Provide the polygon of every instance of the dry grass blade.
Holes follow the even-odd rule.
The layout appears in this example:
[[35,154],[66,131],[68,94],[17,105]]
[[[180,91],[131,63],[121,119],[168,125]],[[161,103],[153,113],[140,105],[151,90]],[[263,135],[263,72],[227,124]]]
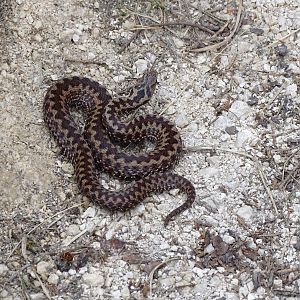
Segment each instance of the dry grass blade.
[[168,264],[169,262],[177,260],[181,260],[183,258],[179,257],[175,257],[168,259],[159,264],[153,268],[149,275],[149,297],[151,300],[153,296],[152,293],[152,286],[154,273],[160,268]]
[[199,29],[210,34],[214,35],[215,33],[215,32],[199,24],[195,23],[188,22],[184,21],[177,21],[179,22],[174,22],[162,23],[147,25],[149,26],[137,25],[135,26],[130,28],[130,30],[151,30],[164,27],[179,26],[183,26],[194,27]]
[[191,52],[199,53],[213,50],[217,49],[225,45],[231,41],[231,40],[235,35],[240,27],[241,23],[241,19],[243,6],[243,1],[241,0],[239,0],[239,4],[235,25],[232,32],[222,41],[218,43],[200,48],[192,49],[188,50]]
[[294,30],[285,36],[281,38],[280,38],[272,43],[266,46],[265,48],[269,48],[275,46],[275,45],[280,43],[284,41],[286,39],[293,35],[298,33],[299,31],[300,33],[300,27],[298,28],[295,30]]
[[[79,207],[83,204],[79,204],[72,206],[64,210],[58,212],[48,218],[34,227],[28,232],[24,235],[27,236],[28,236],[45,223],[64,212],[71,210],[77,207]],[[12,250],[8,256],[6,260],[7,262],[10,257],[11,257],[18,247],[22,244],[22,240],[20,240]]]
[[50,292],[49,291],[42,281],[38,274],[35,272],[34,273],[39,282],[46,297],[46,298],[50,300],[51,298]]

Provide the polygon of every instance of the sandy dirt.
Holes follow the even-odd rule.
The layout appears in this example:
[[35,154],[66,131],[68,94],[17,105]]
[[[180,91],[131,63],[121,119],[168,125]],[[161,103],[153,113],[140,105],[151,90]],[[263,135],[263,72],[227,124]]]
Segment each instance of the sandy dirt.
[[[24,0],[6,1],[0,3],[0,188],[0,299],[13,299],[299,299],[300,203],[299,181],[300,79],[300,8],[297,1],[288,0],[231,2],[217,1],[146,1]],[[180,131],[187,151],[173,171],[193,181],[198,196],[193,206],[164,227],[162,218],[186,199],[175,190],[148,198],[131,212],[112,214],[94,205],[81,196],[74,178],[72,165],[61,156],[43,121],[42,106],[46,90],[57,79],[74,75],[86,76],[103,83],[114,95],[154,64],[159,74],[159,84],[151,101],[141,112],[160,113],[174,122]],[[122,189],[126,184],[101,173],[101,180],[107,188]],[[170,25],[162,27],[163,21]]]

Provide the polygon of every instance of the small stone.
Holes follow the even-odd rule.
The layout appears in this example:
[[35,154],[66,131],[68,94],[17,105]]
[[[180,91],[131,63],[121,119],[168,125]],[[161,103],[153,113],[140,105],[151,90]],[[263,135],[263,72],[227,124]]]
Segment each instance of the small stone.
[[222,67],[225,68],[229,65],[229,61],[228,56],[223,56],[225,55],[221,56],[220,62]]
[[88,218],[86,217],[94,218],[96,214],[96,210],[95,207],[88,207],[90,208],[86,208],[88,209],[83,213],[82,218]]
[[225,295],[224,299],[238,300],[240,299],[238,294],[233,292],[226,292]]
[[59,280],[59,276],[53,273],[49,275],[48,280],[47,280],[49,284],[57,285]]
[[0,264],[0,276],[4,276],[7,272],[9,270],[7,266],[4,264]]
[[297,238],[297,240],[295,244],[292,246],[298,251],[300,251],[300,238]]
[[0,293],[0,299],[7,300],[13,299],[11,298],[5,298],[8,297],[9,294],[7,290],[3,289]]
[[124,81],[125,80],[125,76],[123,75],[116,75],[118,76],[114,76],[113,79],[115,82],[119,83]]
[[232,236],[228,235],[226,235],[222,237],[223,241],[228,244],[232,244],[236,241],[235,240]]
[[135,69],[136,67],[136,72],[139,74],[143,74],[147,69],[148,68],[148,64],[146,60],[142,59],[138,59],[134,64]]
[[175,284],[175,278],[173,277],[167,277],[165,278],[164,278],[160,280],[160,284],[164,287],[173,287]]
[[277,163],[281,163],[282,161],[282,157],[280,155],[276,154],[277,155],[273,155],[274,162]]
[[295,84],[288,85],[286,88],[286,95],[291,95],[289,96],[296,97],[297,95],[297,84],[293,83]]
[[105,282],[104,278],[101,274],[97,273],[92,273],[94,274],[84,274],[82,277],[83,281],[87,284],[91,286],[103,286]]
[[40,29],[42,26],[42,22],[39,20],[37,20],[34,24],[35,29]]
[[255,140],[256,140],[256,136],[252,130],[248,129],[244,129],[244,130],[239,131],[237,135],[236,144],[237,148],[242,148],[248,145],[252,145]]
[[229,134],[230,135],[235,135],[238,131],[236,127],[234,126],[229,126],[225,128],[225,132]]
[[248,99],[247,103],[249,106],[253,106],[258,104],[258,99],[255,95],[251,95],[253,96],[250,96],[249,101]]
[[264,31],[263,29],[254,27],[251,27],[250,30],[250,32],[255,34],[259,36],[262,35],[263,35]]
[[234,101],[230,108],[229,112],[233,113],[236,116],[240,119],[243,119],[249,116],[252,112],[252,110],[246,102],[242,101]]
[[129,299],[131,294],[130,295],[130,291],[128,287],[128,286],[125,285],[122,290],[122,299]]
[[273,284],[274,288],[279,289],[281,289],[283,284],[282,280],[280,279],[274,279]]
[[45,299],[45,295],[42,293],[33,293],[35,294],[31,294],[29,295],[30,299],[35,300],[43,300]]
[[37,264],[36,269],[37,273],[43,277],[45,278],[46,277],[47,279],[49,271],[52,269],[53,269],[54,266],[52,262],[45,261],[41,261]]
[[63,171],[67,176],[68,177],[73,176],[70,174],[73,174],[74,170],[73,166],[71,166],[73,165],[69,163],[64,161],[63,163],[62,161],[61,167]]
[[77,271],[74,269],[70,269],[68,272],[69,275],[73,276],[77,274]]
[[74,236],[78,234],[80,231],[80,230],[79,226],[75,224],[72,224],[66,228],[66,234],[70,236]]
[[275,51],[278,56],[282,56],[282,57],[286,55],[287,55],[288,51],[288,49],[286,45],[282,44],[280,45],[276,45],[278,46],[274,47]]
[[221,130],[225,130],[225,128],[232,126],[233,126],[232,120],[231,120],[226,116],[220,115],[214,123],[214,128],[217,129]]
[[115,231],[113,227],[112,229],[110,229],[106,232],[105,236],[106,240],[109,240],[113,238],[115,233]]
[[35,41],[40,42],[43,40],[42,36],[40,34],[36,34],[34,37]]
[[179,113],[176,118],[175,121],[176,125],[181,128],[183,128],[187,126],[188,124],[189,126],[189,121],[186,115],[187,114],[181,113]]
[[253,211],[252,207],[246,205],[241,207],[237,210],[237,215],[242,218],[246,221],[248,221],[252,218],[253,212]]
[[119,290],[114,290],[116,291],[111,291],[110,294],[112,299],[121,299],[121,291]]
[[219,173],[219,169],[218,169],[214,167],[208,167],[206,168],[200,169],[199,171],[199,175],[200,175],[207,178],[217,175]]
[[210,244],[204,249],[204,253],[208,254],[212,253],[215,249],[212,244]]
[[80,36],[79,35],[75,33],[74,35],[73,33],[72,40],[76,45],[79,41],[80,39]]

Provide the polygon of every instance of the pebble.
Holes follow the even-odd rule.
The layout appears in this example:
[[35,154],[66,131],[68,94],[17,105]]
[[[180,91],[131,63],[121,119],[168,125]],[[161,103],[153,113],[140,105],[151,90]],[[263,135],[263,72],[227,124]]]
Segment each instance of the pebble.
[[295,84],[288,85],[286,88],[286,95],[290,95],[292,97],[296,97],[297,95],[297,84],[293,83]]
[[47,280],[49,284],[57,285],[59,280],[59,276],[56,274],[53,273],[49,275],[48,280]]
[[163,278],[160,280],[160,284],[164,287],[166,288],[171,287],[175,285],[176,281],[174,277],[165,277],[167,278]]
[[212,244],[210,244],[204,249],[204,253],[209,254],[213,252],[214,252],[215,249]]
[[237,211],[237,215],[242,218],[246,221],[250,221],[250,219],[251,219],[253,215],[253,211],[252,207],[251,207],[247,205],[240,207]]
[[125,285],[122,289],[121,291],[122,297],[122,299],[130,299],[131,293],[130,295],[130,291],[128,287],[128,286]]
[[199,175],[204,177],[207,178],[217,175],[219,173],[219,169],[215,167],[206,167],[208,168],[203,168],[200,170],[199,171]]
[[255,95],[251,95],[248,100],[247,103],[249,106],[253,106],[258,104],[258,99]]
[[43,293],[31,293],[33,294],[29,294],[31,295],[29,296],[31,300],[45,300],[45,294]]
[[252,112],[252,110],[249,105],[245,102],[244,101],[240,101],[236,100],[238,101],[234,101],[230,108],[229,112],[233,113],[236,117],[240,119],[244,119],[248,117]]
[[238,131],[236,127],[237,126],[229,126],[225,128],[225,132],[229,134],[230,135],[235,135]]
[[13,298],[8,296],[10,295],[9,294],[7,290],[3,289],[4,290],[0,291],[0,299],[7,300],[13,300]]
[[229,127],[234,126],[232,120],[228,117],[226,115],[222,115],[217,118],[217,119],[214,123],[214,127],[215,129],[224,130]]
[[186,114],[182,112],[180,113],[176,116],[175,122],[176,124],[179,128],[182,128],[186,127],[190,123]]
[[75,224],[73,224],[69,225],[66,229],[66,234],[70,236],[73,236],[77,235],[80,231],[80,230],[79,226]]
[[224,235],[222,238],[224,242],[228,244],[232,244],[235,243],[235,240],[232,236],[228,235]]
[[281,45],[277,45],[274,49],[275,49],[276,53],[278,56],[282,56],[282,57],[286,55],[287,55],[288,51],[288,49],[286,45],[282,44]]
[[79,35],[75,33],[74,35],[73,33],[72,40],[76,45],[79,41],[80,39],[80,36]]
[[253,130],[248,129],[244,129],[244,130],[239,131],[237,135],[236,143],[236,147],[239,148],[243,148],[249,145],[251,145],[255,142],[257,138]]
[[45,261],[41,261],[37,264],[36,269],[37,273],[43,277],[43,278],[47,278],[48,276],[49,271],[54,268],[54,266],[53,262]]
[[124,82],[126,78],[124,75],[117,75],[113,77],[113,80],[117,83]]
[[84,213],[82,214],[82,218],[89,218],[87,217],[91,218],[94,218],[96,215],[96,211],[95,207],[88,207]]
[[98,286],[102,287],[104,285],[105,281],[104,277],[99,273],[94,273],[90,274],[85,274],[82,276],[83,282],[91,286]]
[[148,68],[148,64],[146,60],[142,59],[138,59],[134,64],[135,70],[136,68],[136,73],[139,74],[143,74]]
[[9,270],[7,266],[4,264],[0,264],[0,276],[4,276],[7,272]]

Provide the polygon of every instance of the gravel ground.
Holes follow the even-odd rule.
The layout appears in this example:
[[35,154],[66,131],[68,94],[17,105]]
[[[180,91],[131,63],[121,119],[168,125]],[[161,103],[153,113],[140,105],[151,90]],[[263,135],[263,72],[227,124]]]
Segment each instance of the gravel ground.
[[[1,127],[0,142],[0,209],[0,299],[287,299],[300,299],[300,274],[299,259],[300,243],[299,140],[300,120],[299,114],[300,64],[300,7],[295,0],[244,0],[240,26],[234,26],[240,2],[211,1],[145,1],[25,0],[4,1],[0,5],[0,72]],[[81,196],[74,180],[72,165],[63,159],[43,124],[42,107],[45,91],[56,79],[76,74],[89,77],[101,82],[114,94],[155,62],[159,75],[159,85],[151,103],[143,110],[159,113],[174,121],[180,130],[187,150],[174,171],[193,181],[198,196],[192,208],[181,214],[165,228],[161,219],[186,198],[175,191],[153,196],[130,212],[113,214],[94,206]],[[154,27],[155,22],[186,22],[200,24],[216,33],[207,32],[192,26]],[[124,184],[103,173],[101,180],[110,188],[122,188]],[[231,34],[235,36],[220,48],[212,47],[206,51],[200,47],[215,45]]]

